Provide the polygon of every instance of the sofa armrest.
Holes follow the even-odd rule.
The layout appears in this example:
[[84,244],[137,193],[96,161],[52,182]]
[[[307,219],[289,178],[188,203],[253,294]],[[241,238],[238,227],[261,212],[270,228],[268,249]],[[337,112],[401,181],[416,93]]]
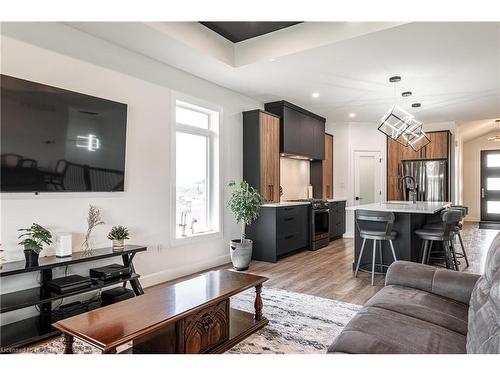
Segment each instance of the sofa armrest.
[[396,261],[390,265],[386,275],[385,282],[386,285],[398,285],[418,289],[458,301],[467,304],[469,304],[473,288],[480,276],[475,274],[465,273],[444,269],[423,264],[405,261]]

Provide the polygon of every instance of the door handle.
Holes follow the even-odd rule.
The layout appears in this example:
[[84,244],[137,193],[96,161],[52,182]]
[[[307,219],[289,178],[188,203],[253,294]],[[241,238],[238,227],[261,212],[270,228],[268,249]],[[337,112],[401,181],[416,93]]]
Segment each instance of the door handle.
[[485,192],[484,188],[481,188],[481,198],[485,198]]
[[357,200],[357,201],[362,199],[363,198],[357,196],[356,195],[355,200]]

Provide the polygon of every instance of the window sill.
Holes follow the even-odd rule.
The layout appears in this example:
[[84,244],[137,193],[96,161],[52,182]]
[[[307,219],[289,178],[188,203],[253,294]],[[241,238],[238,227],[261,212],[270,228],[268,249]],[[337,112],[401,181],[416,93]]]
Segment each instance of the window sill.
[[175,237],[171,242],[172,247],[188,245],[189,244],[207,241],[208,240],[217,240],[222,239],[222,233],[219,231],[208,231],[206,232],[198,233],[186,236],[187,237]]

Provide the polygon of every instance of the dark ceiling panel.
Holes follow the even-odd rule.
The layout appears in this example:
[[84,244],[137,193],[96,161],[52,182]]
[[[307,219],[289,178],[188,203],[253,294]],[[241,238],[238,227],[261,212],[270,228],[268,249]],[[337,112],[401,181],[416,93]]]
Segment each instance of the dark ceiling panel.
[[302,22],[198,22],[227,39],[235,43],[259,36],[292,26]]

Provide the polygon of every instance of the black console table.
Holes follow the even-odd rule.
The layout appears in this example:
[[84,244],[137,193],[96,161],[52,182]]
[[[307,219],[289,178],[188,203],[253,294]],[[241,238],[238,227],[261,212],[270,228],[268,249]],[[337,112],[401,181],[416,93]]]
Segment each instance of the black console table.
[[[7,293],[0,295],[0,314],[32,306],[39,306],[39,315],[8,324],[0,327],[0,352],[5,352],[44,339],[61,334],[50,325],[59,319],[52,313],[51,302],[60,299],[85,293],[112,285],[123,283],[124,288],[127,282],[129,282],[136,296],[144,293],[139,280],[140,275],[136,274],[132,260],[137,252],[147,251],[147,247],[131,245],[126,245],[124,250],[118,251],[108,248],[95,249],[91,255],[86,255],[82,252],[76,252],[70,257],[58,258],[54,256],[39,258],[38,266],[26,267],[25,261],[20,261],[4,263],[0,271],[0,277],[12,276],[32,272],[40,272],[40,286],[28,289]],[[45,283],[52,279],[52,269],[65,266],[108,258],[121,256],[124,265],[130,268],[131,274],[126,277],[105,282],[95,282],[86,288],[62,294],[53,293],[45,287]],[[100,307],[98,304],[95,308]]]

